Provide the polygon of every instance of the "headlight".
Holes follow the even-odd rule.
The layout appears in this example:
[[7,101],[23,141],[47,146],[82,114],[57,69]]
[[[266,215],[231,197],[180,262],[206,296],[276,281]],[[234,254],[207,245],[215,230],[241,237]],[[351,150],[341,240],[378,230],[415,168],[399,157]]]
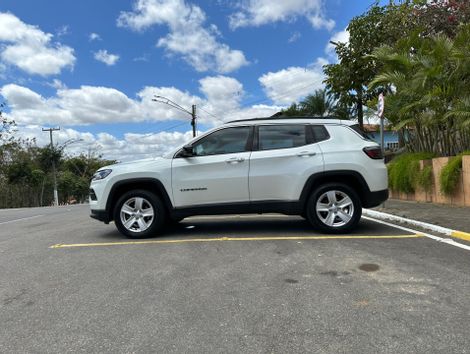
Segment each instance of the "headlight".
[[92,181],[100,180],[105,178],[113,171],[110,169],[103,169],[105,170],[100,170],[95,173],[92,178]]

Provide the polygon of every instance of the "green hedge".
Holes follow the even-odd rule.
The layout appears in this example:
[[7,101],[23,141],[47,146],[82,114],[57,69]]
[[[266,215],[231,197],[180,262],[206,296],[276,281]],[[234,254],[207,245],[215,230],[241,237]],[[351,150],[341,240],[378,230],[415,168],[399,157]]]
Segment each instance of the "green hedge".
[[432,165],[427,165],[429,166],[424,166],[424,168],[418,173],[417,180],[417,185],[422,187],[425,191],[429,193],[432,192],[433,180],[433,169]]
[[424,188],[432,186],[432,170],[430,171],[426,168],[421,172],[419,166],[419,161],[433,158],[435,155],[431,153],[405,153],[395,158],[388,164],[389,180],[389,185],[392,190],[407,193],[413,193],[418,185],[420,185],[420,181],[424,183]]
[[451,158],[441,171],[439,178],[440,185],[441,191],[447,195],[452,195],[455,191],[457,187],[461,177],[462,167],[462,155],[470,155],[470,151],[465,151],[463,154],[455,156],[456,157]]

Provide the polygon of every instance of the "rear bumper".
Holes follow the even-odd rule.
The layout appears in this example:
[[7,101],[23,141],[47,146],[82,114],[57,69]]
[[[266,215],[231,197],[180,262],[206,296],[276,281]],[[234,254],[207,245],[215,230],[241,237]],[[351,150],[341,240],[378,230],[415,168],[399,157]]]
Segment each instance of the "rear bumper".
[[110,222],[109,215],[106,210],[96,210],[92,209],[90,215],[91,218],[101,221],[107,224]]
[[379,191],[366,193],[366,194],[363,199],[363,207],[366,208],[370,208],[378,206],[389,198],[389,189]]

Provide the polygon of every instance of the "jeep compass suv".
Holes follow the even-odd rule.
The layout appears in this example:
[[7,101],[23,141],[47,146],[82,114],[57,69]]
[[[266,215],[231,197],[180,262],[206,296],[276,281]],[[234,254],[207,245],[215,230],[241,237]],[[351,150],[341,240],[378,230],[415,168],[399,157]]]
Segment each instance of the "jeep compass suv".
[[388,198],[387,172],[379,145],[367,139],[354,122],[334,119],[302,118],[270,118],[241,120],[228,123],[207,132],[162,157],[112,165],[99,169],[93,177],[90,188],[91,217],[107,223],[113,220],[120,233],[132,238],[148,237],[160,233],[166,223],[179,221],[188,216],[201,215],[253,213],[281,213],[289,215],[300,215],[308,220],[318,230],[330,233],[349,232],[357,225],[361,217],[362,209],[377,206]]

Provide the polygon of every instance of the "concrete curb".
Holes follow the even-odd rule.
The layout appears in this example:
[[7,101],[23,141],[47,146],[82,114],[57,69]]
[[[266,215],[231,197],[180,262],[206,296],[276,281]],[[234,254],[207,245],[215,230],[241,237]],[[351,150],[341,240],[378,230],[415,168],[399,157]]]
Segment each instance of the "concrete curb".
[[465,232],[451,229],[436,225],[412,219],[410,219],[386,213],[368,209],[363,209],[363,215],[381,220],[398,222],[407,224],[422,228],[426,230],[432,231],[449,236],[455,238],[467,241],[470,241],[470,233]]

